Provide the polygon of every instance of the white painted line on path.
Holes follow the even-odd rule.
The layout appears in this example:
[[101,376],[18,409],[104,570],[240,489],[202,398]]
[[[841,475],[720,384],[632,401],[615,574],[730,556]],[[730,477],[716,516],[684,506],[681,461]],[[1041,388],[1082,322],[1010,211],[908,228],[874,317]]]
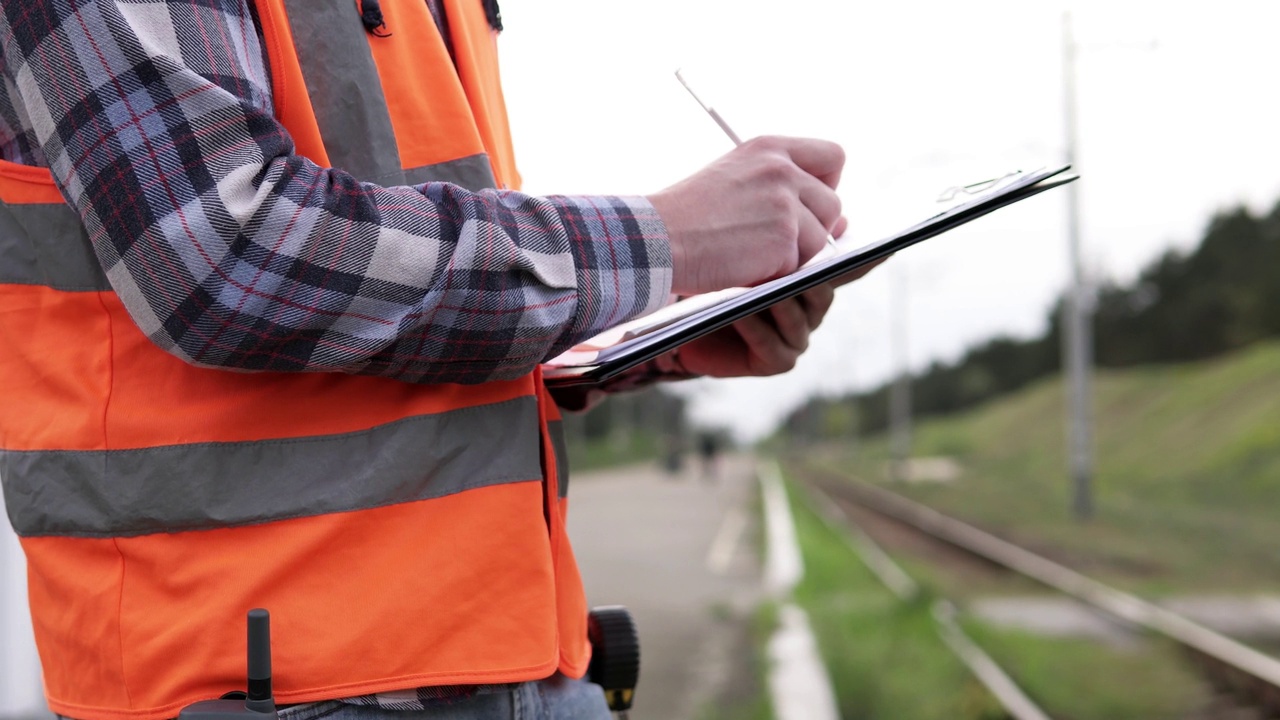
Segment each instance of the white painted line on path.
[[838,720],[839,716],[832,687],[805,612],[794,604],[787,602],[778,608],[779,625],[768,644],[769,672],[768,680],[775,716],[779,720]]
[[742,535],[747,526],[748,516],[743,508],[735,505],[728,510],[713,541],[706,559],[707,568],[716,575],[724,575],[728,570]]
[[803,562],[789,504],[779,468],[774,461],[760,464],[759,473],[764,501],[764,511],[767,535],[767,543],[764,576],[766,590],[780,598],[788,596],[803,576]]
[[779,602],[778,617],[779,624],[768,644],[769,667],[768,681],[775,719],[780,720],[839,720],[833,689],[804,611],[789,600],[790,594],[803,576],[803,563],[792,515],[780,471],[775,462],[759,465],[758,472],[762,488],[767,535],[765,570],[765,586]]

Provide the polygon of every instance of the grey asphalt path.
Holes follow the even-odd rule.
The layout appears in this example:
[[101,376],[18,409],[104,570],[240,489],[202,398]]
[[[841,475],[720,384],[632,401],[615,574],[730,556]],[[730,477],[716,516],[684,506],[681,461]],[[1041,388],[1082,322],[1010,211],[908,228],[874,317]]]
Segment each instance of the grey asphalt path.
[[635,720],[694,720],[713,699],[741,680],[735,675],[753,672],[748,657],[744,659],[740,641],[759,593],[759,566],[756,556],[755,480],[750,457],[727,457],[716,482],[702,480],[695,463],[674,479],[652,464],[599,473],[574,473],[571,486],[569,532],[583,575],[590,605],[622,604],[631,609],[640,630],[642,656],[641,677],[631,718]]

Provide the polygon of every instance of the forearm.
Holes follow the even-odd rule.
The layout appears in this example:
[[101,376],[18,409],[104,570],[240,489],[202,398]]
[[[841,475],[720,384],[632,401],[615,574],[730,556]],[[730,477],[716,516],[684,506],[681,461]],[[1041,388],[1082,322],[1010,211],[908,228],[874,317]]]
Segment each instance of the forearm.
[[336,371],[389,376],[412,382],[478,382],[522,375],[542,361],[609,326],[657,306],[664,294],[662,225],[645,205],[607,198],[536,198],[499,190],[471,193],[452,185],[432,184],[417,188],[384,188],[357,183],[342,173],[291,158],[274,162],[253,194],[262,202],[214,209],[241,218],[236,235],[194,234],[187,245],[169,240],[192,220],[177,212],[149,228],[108,274],[119,288],[146,278],[157,257],[184,268],[177,256],[197,246],[200,277],[188,272],[163,280],[164,285],[180,284],[178,293],[143,295],[146,305],[134,316],[167,318],[146,331],[163,346],[193,363],[215,367],[280,371]]

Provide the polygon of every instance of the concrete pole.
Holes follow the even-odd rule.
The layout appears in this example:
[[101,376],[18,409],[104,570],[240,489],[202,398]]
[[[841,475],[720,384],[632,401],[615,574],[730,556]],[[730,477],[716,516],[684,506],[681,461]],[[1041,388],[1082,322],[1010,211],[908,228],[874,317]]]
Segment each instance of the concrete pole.
[[908,336],[908,278],[905,266],[899,265],[895,274],[890,305],[892,346],[897,375],[890,390],[891,464],[890,470],[892,479],[901,481],[905,479],[907,467],[911,454],[912,435],[911,400]]
[[[1067,427],[1067,454],[1072,487],[1072,511],[1077,520],[1088,520],[1094,513],[1092,493],[1093,466],[1091,389],[1092,351],[1091,299],[1084,275],[1081,242],[1079,182],[1067,185],[1067,224],[1071,285],[1063,310],[1063,354],[1066,383]],[[1077,166],[1077,133],[1076,44],[1073,35],[1070,11],[1063,14],[1063,64],[1065,131],[1065,162]]]
[[[850,424],[848,446],[850,455],[857,459],[861,448],[861,415],[859,398],[860,394],[855,390],[849,395],[851,399],[849,408],[850,412]],[[844,359],[849,379],[849,388],[856,388],[856,370],[857,336],[851,337],[852,349]]]

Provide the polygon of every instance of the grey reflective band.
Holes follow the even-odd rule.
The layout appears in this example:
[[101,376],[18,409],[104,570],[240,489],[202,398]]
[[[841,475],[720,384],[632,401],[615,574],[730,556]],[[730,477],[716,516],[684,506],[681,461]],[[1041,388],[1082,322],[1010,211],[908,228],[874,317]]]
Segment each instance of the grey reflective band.
[[356,4],[350,0],[284,0],[296,51],[324,145],[332,166],[350,173],[359,180],[387,186],[405,185],[398,147],[378,72]]
[[332,166],[350,173],[359,180],[386,186],[411,185],[434,181],[454,183],[473,191],[497,186],[487,155],[482,154],[404,170],[379,73],[356,5],[349,0],[284,0],[296,51],[324,145]]
[[496,187],[496,181],[487,154],[480,154],[455,160],[411,169],[405,171],[405,184],[413,185],[429,182],[446,182],[456,184],[473,191]]
[[553,443],[557,473],[558,495],[562,498],[567,497],[570,473],[568,450],[562,421],[548,421],[548,430]]
[[0,283],[44,286],[63,291],[103,291],[111,289],[77,213],[66,204],[7,204],[0,201]]
[[542,479],[538,408],[533,396],[402,420],[361,432],[307,438],[229,443],[209,443],[114,451],[0,451],[0,472],[8,514],[19,536],[117,537],[240,526],[314,515],[360,510],[439,497],[481,487]]

